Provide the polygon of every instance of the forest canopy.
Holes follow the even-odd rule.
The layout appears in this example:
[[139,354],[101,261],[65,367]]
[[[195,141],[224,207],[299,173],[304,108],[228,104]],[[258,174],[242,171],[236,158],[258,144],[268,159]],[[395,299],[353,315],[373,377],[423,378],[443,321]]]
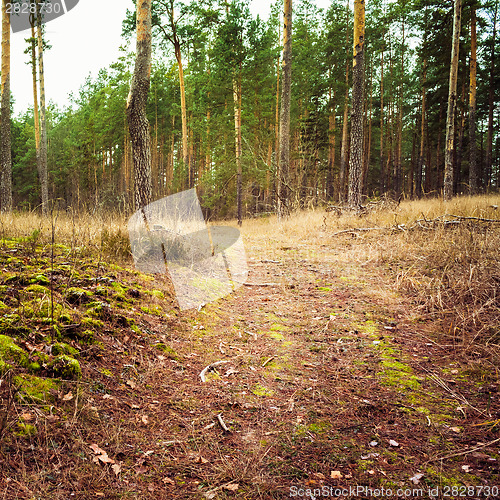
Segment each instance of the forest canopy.
[[[282,53],[282,1],[273,3],[268,20],[252,15],[246,1],[193,1],[153,0],[153,47],[151,80],[147,108],[151,136],[153,200],[195,186],[210,217],[234,217],[236,213],[236,165],[234,85],[236,77],[240,85],[242,204],[244,217],[275,210]],[[411,197],[436,196],[442,193],[445,168],[445,140],[453,24],[454,1],[448,0],[366,1],[366,19],[364,72],[362,193],[366,197]],[[293,1],[292,77],[290,125],[289,197],[296,208],[331,202],[346,201],[350,142],[353,18],[351,3],[333,0],[327,9],[320,9],[310,0]],[[49,200],[57,200],[60,208],[118,210],[129,214],[133,209],[133,163],[125,109],[135,54],[124,50],[122,57],[95,77],[86,79],[68,107],[47,106],[47,160]],[[498,1],[466,1],[462,3],[453,158],[453,190],[455,194],[499,189],[499,135],[500,49],[495,27],[498,22]],[[40,206],[41,190],[37,172],[34,108],[11,119],[13,205],[19,209]],[[477,76],[474,117],[471,121],[471,51],[475,44],[471,25],[477,25]],[[129,14],[123,21],[123,38],[130,41],[135,35],[135,5],[131,2]],[[471,161],[477,162],[477,179],[471,188]]]

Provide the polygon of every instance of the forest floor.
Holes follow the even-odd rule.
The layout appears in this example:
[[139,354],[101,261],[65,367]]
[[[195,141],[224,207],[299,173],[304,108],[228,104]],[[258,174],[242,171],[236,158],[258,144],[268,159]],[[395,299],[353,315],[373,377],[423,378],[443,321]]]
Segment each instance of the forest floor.
[[[248,282],[229,296],[194,311],[181,312],[175,308],[173,291],[167,280],[152,279],[128,268],[94,260],[96,256],[62,245],[42,245],[31,239],[3,239],[0,251],[2,286],[0,349],[4,363],[0,389],[0,499],[136,498],[143,499],[404,498],[499,498],[500,481],[498,367],[490,358],[465,351],[459,342],[441,343],[432,317],[420,314],[412,297],[397,289],[393,266],[367,248],[367,242],[348,233],[335,235],[326,225],[309,228],[315,235],[314,241],[296,240],[272,231],[242,230],[249,264]],[[206,372],[205,381],[199,376],[203,369],[218,362]],[[71,363],[77,358],[82,376]],[[7,336],[18,346],[8,346]]]

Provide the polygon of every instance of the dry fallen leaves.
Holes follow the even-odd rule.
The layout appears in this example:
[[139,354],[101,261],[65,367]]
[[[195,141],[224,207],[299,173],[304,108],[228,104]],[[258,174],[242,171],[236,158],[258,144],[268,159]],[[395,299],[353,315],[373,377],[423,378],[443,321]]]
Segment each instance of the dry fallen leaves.
[[342,477],[342,473],[339,471],[331,471],[330,476],[333,479],[341,479]]
[[223,488],[224,489],[235,492],[239,489],[239,484],[237,483],[229,483],[231,484],[224,485]]

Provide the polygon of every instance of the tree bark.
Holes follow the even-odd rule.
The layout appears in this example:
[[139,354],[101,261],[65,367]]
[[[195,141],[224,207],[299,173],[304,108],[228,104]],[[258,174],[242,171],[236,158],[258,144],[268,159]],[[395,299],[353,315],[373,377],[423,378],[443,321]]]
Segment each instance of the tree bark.
[[2,212],[12,212],[12,169],[11,146],[10,113],[10,17],[7,11],[7,1],[2,0],[2,48],[1,71],[1,95],[0,99],[1,109],[1,120],[0,171],[1,175],[0,204],[0,208]]
[[365,4],[364,0],[355,0],[354,5],[354,40],[353,63],[352,117],[351,122],[351,151],[349,163],[349,180],[348,205],[352,208],[357,208],[361,202],[361,186],[363,162],[363,116],[364,108],[363,104],[364,100],[364,47],[365,25]]
[[126,109],[132,146],[133,156],[135,188],[135,206],[136,210],[140,209],[149,204],[152,196],[151,167],[151,144],[149,124],[146,114],[146,106],[150,82],[151,60],[151,0],[139,0],[137,6],[137,38],[135,68],[127,101]]
[[469,187],[470,194],[476,194],[478,190],[478,171],[477,156],[476,133],[476,101],[477,49],[476,16],[476,4],[471,5],[471,43],[470,66],[469,104]]
[[[350,62],[348,58],[346,62],[345,85],[344,112],[343,115],[342,141],[340,162],[339,183],[339,202],[344,203],[346,200],[346,181],[348,164],[348,136],[349,128],[348,130],[349,107],[349,68]],[[347,45],[349,42],[349,4],[347,1],[346,6],[346,33]]]
[[444,176],[443,196],[444,200],[450,200],[453,195],[453,159],[455,132],[455,116],[457,97],[456,93],[458,69],[461,16],[462,0],[455,0],[454,4],[452,49],[450,70],[448,103],[446,129],[445,169]]
[[427,59],[424,59],[423,63],[422,84],[421,116],[421,123],[420,130],[421,134],[420,139],[420,147],[416,173],[415,186],[415,191],[416,197],[420,199],[422,196],[422,184],[423,172],[425,144],[425,132],[426,100],[426,87],[427,65]]
[[233,78],[233,88],[234,110],[235,141],[235,151],[237,171],[237,217],[238,225],[242,226],[242,165],[241,161],[242,147],[241,122],[241,67],[240,69],[240,73]]
[[495,2],[495,11],[493,23],[493,37],[491,47],[490,58],[489,93],[488,118],[488,125],[486,151],[485,180],[485,187],[488,188],[491,181],[492,163],[493,139],[493,124],[494,102],[494,88],[495,66],[495,53],[496,31],[498,8],[498,0]]
[[277,174],[277,213],[279,220],[289,214],[289,189],[288,185],[290,154],[290,112],[291,90],[291,74],[292,44],[292,0],[284,0],[283,50],[282,85],[280,117],[280,151]]

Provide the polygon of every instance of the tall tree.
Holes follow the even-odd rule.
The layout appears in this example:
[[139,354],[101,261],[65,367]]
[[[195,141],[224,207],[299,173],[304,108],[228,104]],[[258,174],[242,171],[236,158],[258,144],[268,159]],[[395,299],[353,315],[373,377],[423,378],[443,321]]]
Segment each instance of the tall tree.
[[149,128],[149,123],[146,113],[147,98],[150,85],[151,61],[151,0],[138,0],[137,9],[137,37],[135,66],[126,106],[127,115],[132,146],[133,156],[135,188],[135,209],[140,209],[149,204],[152,196],[151,165],[151,142]]
[[470,23],[471,39],[470,62],[469,106],[469,152],[470,156],[469,167],[469,190],[471,194],[475,194],[478,189],[478,169],[477,156],[476,133],[476,79],[477,71],[476,67],[477,61],[477,45],[476,22],[476,3],[471,4],[471,18]]
[[40,99],[40,138],[39,161],[39,179],[41,188],[42,210],[42,214],[47,215],[48,213],[48,151],[47,129],[46,112],[45,94],[44,73],[44,60],[43,56],[44,50],[42,16],[41,11],[44,4],[37,3],[37,35],[38,53],[39,75]]
[[354,5],[354,39],[353,62],[352,116],[351,123],[351,151],[349,163],[349,178],[348,205],[352,208],[356,208],[360,205],[362,189],[363,155],[363,136],[364,94],[364,69],[365,25],[365,4],[364,0],[355,0]]
[[449,201],[453,195],[453,189],[454,167],[453,163],[455,139],[455,119],[457,99],[457,95],[456,91],[457,87],[458,68],[459,58],[459,46],[461,23],[462,0],[454,0],[453,26],[452,45],[451,60],[449,82],[448,104],[446,128],[445,164],[443,198]]
[[498,0],[495,0],[495,7],[493,19],[493,32],[491,44],[490,57],[489,91],[488,106],[488,127],[486,151],[485,182],[487,188],[491,182],[492,164],[493,138],[494,125],[493,127],[494,100],[495,63],[495,48],[497,28]]
[[282,91],[281,96],[280,123],[280,134],[279,159],[277,173],[277,208],[278,218],[282,218],[288,214],[289,208],[289,190],[288,183],[290,156],[290,113],[291,91],[291,74],[292,44],[292,0],[284,0],[283,41]]
[[0,131],[1,135],[0,158],[1,187],[0,190],[0,208],[2,212],[10,212],[12,209],[12,171],[10,115],[10,17],[7,11],[7,1],[2,0],[2,48],[1,71],[1,95],[0,99],[1,109],[1,126]]

